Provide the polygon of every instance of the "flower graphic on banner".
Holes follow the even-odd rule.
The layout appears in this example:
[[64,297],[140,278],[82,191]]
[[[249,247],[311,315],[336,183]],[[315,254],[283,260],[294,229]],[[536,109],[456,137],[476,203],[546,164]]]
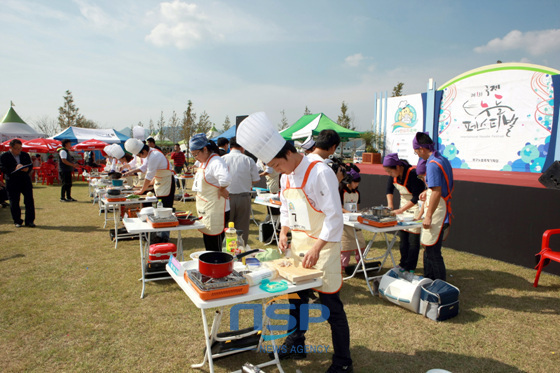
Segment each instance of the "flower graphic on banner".
[[406,100],[400,102],[399,107],[396,112],[394,118],[395,122],[393,125],[392,133],[393,132],[400,128],[411,128],[415,126],[417,122],[417,115],[416,111],[413,106],[409,104]]
[[455,85],[453,85],[444,89],[444,91],[441,102],[440,110],[439,123],[438,130],[440,135],[450,126],[452,118],[451,112],[449,108],[454,101],[457,95],[457,89]]
[[447,158],[453,168],[469,169],[468,164],[462,159],[458,158],[459,151],[453,142],[449,145],[445,145],[442,143],[440,138],[438,138],[439,146],[439,152],[446,158]]
[[532,172],[542,172],[548,153],[550,142],[550,136],[546,137],[545,144],[537,146],[528,142],[517,154],[519,158],[510,162],[502,168],[502,171]]

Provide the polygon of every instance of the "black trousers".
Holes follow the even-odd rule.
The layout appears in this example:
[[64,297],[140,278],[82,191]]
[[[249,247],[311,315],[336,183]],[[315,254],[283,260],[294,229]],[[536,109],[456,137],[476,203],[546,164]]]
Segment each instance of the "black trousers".
[[59,173],[60,178],[62,183],[61,190],[61,199],[69,199],[71,198],[72,178],[72,173],[70,172],[64,172],[64,171]]
[[[319,292],[319,297],[322,305],[327,307],[330,312],[328,323],[330,324],[332,340],[332,346],[334,353],[332,363],[341,366],[347,366],[352,364],[350,352],[350,336],[349,327],[346,314],[338,292],[331,294],[327,294]],[[289,299],[290,304],[296,306],[290,309],[290,314],[296,321],[295,331],[286,338],[285,344],[290,344],[294,346],[303,346],[305,343],[305,336],[306,330],[300,330],[300,305],[308,303],[311,290],[296,292],[301,299]]]
[[[225,237],[225,233],[223,230],[222,233],[218,235],[211,235],[203,234],[203,240],[205,247],[205,251],[222,251],[222,247],[223,241]],[[225,227],[225,223],[229,221],[230,211],[225,211],[224,229]]]
[[423,258],[424,266],[424,276],[433,280],[437,279],[446,280],[446,269],[444,261],[441,252],[444,231],[449,227],[449,224],[445,223],[441,231],[437,241],[434,245],[430,246],[425,246],[424,254]]
[[399,265],[406,271],[413,271],[416,269],[419,255],[420,247],[420,234],[416,234],[408,232],[402,230],[399,232],[400,242],[400,251],[401,257]]
[[8,180],[6,183],[6,188],[10,205],[10,209],[14,224],[23,224],[24,221],[21,219],[20,196],[22,193],[24,197],[25,213],[25,223],[26,225],[34,223],[35,215],[33,192],[31,179],[17,180]]

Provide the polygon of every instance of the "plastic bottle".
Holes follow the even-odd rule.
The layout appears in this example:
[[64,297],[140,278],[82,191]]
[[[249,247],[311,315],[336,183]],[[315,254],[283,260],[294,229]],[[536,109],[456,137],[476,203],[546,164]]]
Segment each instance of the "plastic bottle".
[[159,199],[157,203],[157,207],[158,209],[163,208],[163,204],[161,199]]
[[238,242],[237,233],[234,227],[234,223],[229,221],[228,228],[225,232],[225,236],[222,247],[222,251],[227,252],[234,255],[237,253],[238,247]]

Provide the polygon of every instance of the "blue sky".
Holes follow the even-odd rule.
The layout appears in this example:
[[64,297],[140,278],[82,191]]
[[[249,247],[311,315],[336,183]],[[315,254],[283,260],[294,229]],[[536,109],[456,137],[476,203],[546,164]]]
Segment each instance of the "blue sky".
[[560,0],[462,1],[382,1],[230,0],[226,1],[84,0],[1,0],[0,17],[2,88],[0,92],[0,116],[7,111],[12,100],[21,117],[31,124],[40,118],[56,119],[66,90],[71,90],[81,113],[105,128],[123,129],[141,121],[146,127],[150,119],[156,122],[162,113],[167,120],[174,110],[181,115],[190,99],[197,114],[205,110],[220,129],[227,114],[234,123],[235,116],[264,110],[274,124],[279,124],[284,110],[289,123],[294,123],[303,113],[306,106],[313,112],[323,112],[336,121],[342,101],[346,102],[356,127],[363,131],[371,126],[375,92],[391,91],[398,82],[404,82],[404,94],[425,92],[429,77],[434,79],[438,86],[468,70],[501,61],[533,63],[560,70]]

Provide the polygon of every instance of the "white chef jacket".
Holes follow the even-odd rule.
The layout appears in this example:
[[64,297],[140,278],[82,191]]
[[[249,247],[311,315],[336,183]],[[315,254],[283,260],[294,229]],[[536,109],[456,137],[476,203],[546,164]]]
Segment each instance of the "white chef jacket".
[[247,156],[237,149],[231,149],[230,153],[226,154],[222,158],[228,166],[228,170],[231,177],[231,183],[228,188],[228,191],[233,194],[248,193],[252,191],[252,182],[256,182],[260,181],[260,176],[256,164],[253,159]]
[[169,164],[167,159],[164,154],[160,151],[156,149],[151,149],[149,152],[148,157],[144,160],[142,164],[139,168],[142,173],[145,173],[145,179],[149,180],[153,180],[158,169],[167,169]]
[[[341,242],[344,223],[343,219],[342,208],[338,187],[339,184],[336,177],[331,168],[321,162],[314,166],[309,175],[308,180],[303,190],[309,199],[312,206],[316,209],[321,211],[326,215],[319,238],[328,242]],[[308,167],[312,162],[306,157],[304,157],[292,174],[283,174],[281,178],[281,190],[286,188],[287,180],[289,180],[291,187],[301,186]],[[282,204],[280,210],[281,214],[280,219],[282,226],[289,226],[289,219],[286,199],[281,191],[280,196]]]

